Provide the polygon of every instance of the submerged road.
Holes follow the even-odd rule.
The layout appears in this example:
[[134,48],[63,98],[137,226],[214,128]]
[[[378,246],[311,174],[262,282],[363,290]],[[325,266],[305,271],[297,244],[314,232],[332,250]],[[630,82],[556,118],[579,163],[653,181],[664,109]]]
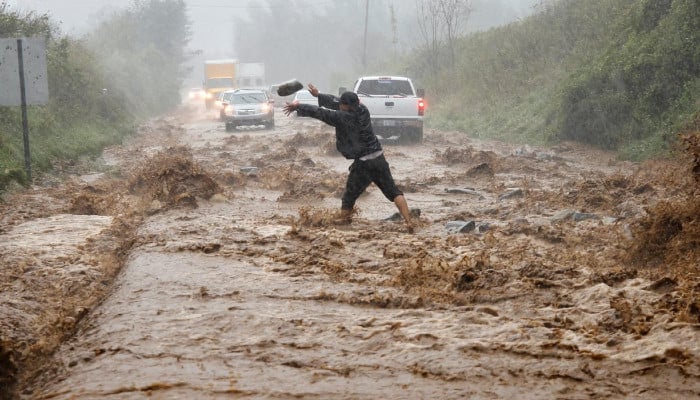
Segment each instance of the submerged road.
[[[415,236],[407,233],[402,224],[384,220],[396,211],[375,187],[359,200],[360,214],[350,227],[308,222],[299,210],[335,210],[339,205],[338,192],[349,162],[332,153],[332,132],[317,122],[286,117],[278,113],[276,131],[249,130],[226,133],[221,123],[208,118],[171,122],[182,128],[174,139],[193,150],[194,159],[221,182],[230,182],[224,193],[208,200],[197,198],[198,208],[171,208],[152,213],[137,230],[133,248],[107,299],[82,320],[78,333],[55,353],[52,372],[41,375],[23,396],[28,399],[213,399],[217,398],[418,399],[591,399],[700,399],[700,334],[696,326],[675,323],[667,316],[654,314],[653,305],[664,295],[648,289],[650,282],[640,276],[609,285],[593,278],[597,271],[583,257],[592,246],[604,253],[606,238],[620,228],[613,218],[557,223],[554,217],[569,209],[564,205],[501,197],[515,188],[527,189],[527,196],[556,197],[562,187],[582,179],[582,172],[604,176],[620,172],[593,158],[541,157],[499,144],[482,144],[441,133],[427,134],[423,145],[406,147],[386,146],[387,157],[396,178],[406,189],[409,206],[422,209],[421,226]],[[637,305],[650,327],[643,336],[626,327],[615,304],[622,297]],[[447,221],[473,219],[489,230],[456,234],[445,229]],[[470,147],[471,159],[445,163],[450,150]],[[487,178],[466,173],[484,163],[494,170]],[[453,187],[474,189],[481,197],[444,190]],[[139,149],[145,155],[167,150],[165,145]]]

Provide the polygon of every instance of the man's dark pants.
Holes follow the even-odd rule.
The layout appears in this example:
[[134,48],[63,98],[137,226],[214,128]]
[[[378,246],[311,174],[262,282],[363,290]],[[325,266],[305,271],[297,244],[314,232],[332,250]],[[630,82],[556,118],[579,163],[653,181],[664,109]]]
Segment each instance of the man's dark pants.
[[352,210],[357,199],[371,183],[375,183],[380,189],[386,198],[393,202],[396,197],[403,194],[396,186],[390,171],[390,167],[383,154],[376,158],[364,161],[357,159],[350,166],[346,184],[346,188],[342,198],[342,209],[347,210]]

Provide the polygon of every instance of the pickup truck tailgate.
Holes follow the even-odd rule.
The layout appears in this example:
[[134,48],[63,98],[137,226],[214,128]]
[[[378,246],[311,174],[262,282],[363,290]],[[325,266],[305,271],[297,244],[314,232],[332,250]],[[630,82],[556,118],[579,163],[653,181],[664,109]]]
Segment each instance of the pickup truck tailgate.
[[373,119],[384,118],[400,117],[404,118],[413,116],[418,117],[418,110],[417,99],[413,97],[373,97],[359,95],[361,101],[370,111]]

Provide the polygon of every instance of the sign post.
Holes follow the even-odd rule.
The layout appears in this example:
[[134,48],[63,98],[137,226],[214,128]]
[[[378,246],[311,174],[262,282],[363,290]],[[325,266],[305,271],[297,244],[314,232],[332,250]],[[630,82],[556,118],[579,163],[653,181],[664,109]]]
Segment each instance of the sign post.
[[48,100],[48,88],[46,58],[46,47],[44,38],[16,38],[12,39],[0,39],[0,106],[21,106],[25,168],[28,180],[31,181],[31,162],[29,140],[29,132],[27,110],[27,105],[47,104]]
[[19,79],[21,103],[21,108],[23,132],[24,155],[25,165],[28,180],[30,183],[32,179],[31,172],[31,163],[29,141],[29,135],[26,98],[26,92],[24,74],[24,67],[22,43],[22,39],[17,39],[18,68],[19,72]]

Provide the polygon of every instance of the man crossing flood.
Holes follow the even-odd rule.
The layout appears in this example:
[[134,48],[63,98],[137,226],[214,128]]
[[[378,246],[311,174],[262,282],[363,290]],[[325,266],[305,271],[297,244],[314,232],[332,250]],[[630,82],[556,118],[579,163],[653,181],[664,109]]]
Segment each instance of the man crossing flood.
[[357,199],[371,183],[375,183],[380,189],[386,198],[394,202],[405,222],[409,233],[413,233],[414,226],[406,200],[403,194],[397,187],[393,179],[389,165],[384,156],[382,147],[372,128],[369,110],[360,102],[358,96],[352,92],[344,92],[339,98],[334,95],[319,93],[319,89],[312,84],[308,84],[308,89],[313,96],[318,98],[318,106],[295,102],[287,103],[284,107],[285,114],[289,115],[296,110],[298,116],[315,118],[335,127],[336,137],[336,148],[347,159],[354,160],[350,167],[345,189],[342,199],[340,223],[350,223],[352,219],[353,209]]

